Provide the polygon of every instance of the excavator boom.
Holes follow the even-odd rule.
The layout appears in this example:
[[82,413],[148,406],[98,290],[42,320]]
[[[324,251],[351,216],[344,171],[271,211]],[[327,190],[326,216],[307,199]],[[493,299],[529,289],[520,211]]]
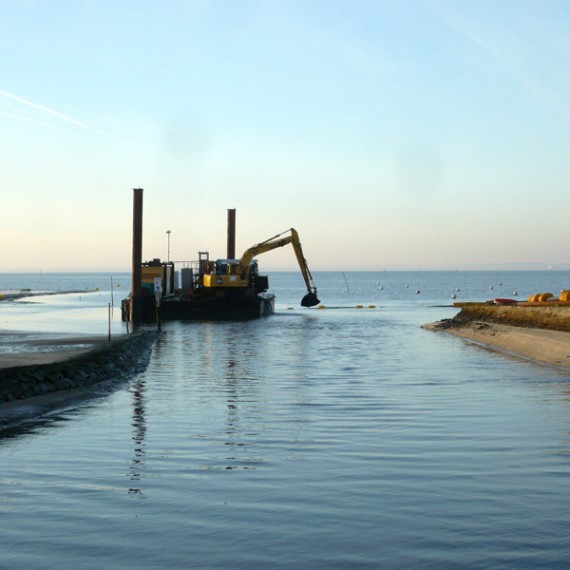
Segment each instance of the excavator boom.
[[[228,282],[222,281],[228,285],[232,282],[246,285],[248,282],[251,263],[255,256],[287,245],[292,244],[307,289],[307,293],[301,301],[301,306],[310,307],[317,305],[320,301],[317,297],[317,290],[315,286],[305,258],[302,251],[301,245],[297,231],[293,228],[274,236],[247,249],[242,256],[238,263],[229,267]],[[233,281],[231,276],[238,280]],[[290,235],[284,236],[289,231]]]
[[268,239],[247,249],[242,256],[236,268],[236,273],[245,278],[249,272],[251,262],[255,256],[284,246],[292,242],[292,236],[282,237],[279,237],[284,234],[278,234],[278,235]]

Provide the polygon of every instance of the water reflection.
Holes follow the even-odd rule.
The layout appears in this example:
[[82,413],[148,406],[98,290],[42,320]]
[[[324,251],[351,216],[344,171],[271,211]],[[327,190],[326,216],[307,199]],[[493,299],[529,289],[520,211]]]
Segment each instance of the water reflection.
[[119,386],[108,383],[103,383],[87,388],[55,392],[42,396],[26,400],[20,400],[12,403],[0,404],[0,446],[5,440],[39,434],[50,428],[55,428],[96,406],[97,402],[113,393]]
[[259,435],[257,430],[250,430],[246,435],[242,420],[245,407],[254,405],[259,399],[259,395],[250,393],[253,387],[252,378],[249,368],[250,363],[256,360],[256,355],[251,348],[252,344],[250,332],[255,329],[251,324],[241,323],[226,324],[221,330],[221,336],[215,347],[221,346],[224,350],[220,363],[221,380],[224,384],[224,390],[226,401],[227,415],[225,423],[225,445],[232,453],[224,459],[228,462],[225,468],[229,470],[239,468],[243,469],[254,468],[251,464],[259,462],[259,458],[246,457],[245,452],[248,447],[248,440]]
[[[34,435],[46,428],[52,427],[62,419],[58,416],[43,417],[34,419],[24,419],[20,416],[15,416],[11,415],[8,417],[2,417],[0,425],[0,446],[12,439],[26,437],[24,436]],[[3,412],[1,404],[0,406],[0,415]]]
[[[259,446],[260,442],[273,441],[273,448],[287,446],[294,440],[296,446],[307,438],[306,409],[302,404],[284,412],[282,398],[288,400],[291,396],[297,402],[305,404],[311,401],[310,388],[311,380],[306,373],[306,367],[311,361],[314,339],[314,329],[319,326],[316,319],[296,316],[296,323],[287,314],[284,322],[277,316],[268,321],[257,321],[246,323],[213,324],[207,327],[203,337],[205,343],[202,363],[210,381],[209,385],[219,393],[222,388],[225,399],[226,416],[224,428],[225,446],[232,453],[225,456],[225,469],[257,469],[267,462],[267,447]],[[276,383],[286,390],[284,394],[275,388]],[[288,334],[283,337],[284,327]],[[283,423],[284,413],[287,419]]]
[[133,383],[131,388],[132,398],[132,425],[133,429],[132,433],[133,447],[134,454],[129,467],[129,475],[132,485],[129,489],[129,494],[143,494],[139,484],[145,464],[145,457],[146,453],[145,446],[145,438],[147,429],[145,416],[146,408],[145,393],[146,387],[143,375],[139,375]]

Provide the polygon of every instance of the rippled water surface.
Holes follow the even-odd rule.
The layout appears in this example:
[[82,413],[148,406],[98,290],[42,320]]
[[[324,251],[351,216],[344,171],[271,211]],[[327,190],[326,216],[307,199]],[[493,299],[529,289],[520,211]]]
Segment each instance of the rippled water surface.
[[278,297],[277,314],[264,320],[228,323],[165,323],[146,371],[124,384],[102,386],[42,417],[6,424],[0,434],[0,568],[510,568],[565,567],[570,556],[568,496],[570,491],[570,380],[568,373],[490,352],[461,340],[421,329],[420,324],[454,315],[450,296],[474,300],[570,288],[570,273],[544,273],[377,273],[316,274],[320,297],[327,309],[301,310],[302,282],[297,274],[278,274],[270,281]]

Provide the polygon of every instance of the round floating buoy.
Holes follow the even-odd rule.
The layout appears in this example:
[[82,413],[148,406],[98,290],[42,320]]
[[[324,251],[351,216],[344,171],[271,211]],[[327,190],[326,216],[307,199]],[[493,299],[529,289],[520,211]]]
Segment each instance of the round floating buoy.
[[420,289],[416,290],[416,294],[420,294],[420,290],[418,290]]
[[455,293],[454,295],[453,293],[451,296],[452,299],[455,299],[456,297]]
[[490,286],[489,289],[492,290],[495,288],[492,286]]
[[513,291],[512,294],[513,296],[517,296],[518,293],[515,291]]
[[460,291],[460,288],[456,288],[455,291],[458,292]]

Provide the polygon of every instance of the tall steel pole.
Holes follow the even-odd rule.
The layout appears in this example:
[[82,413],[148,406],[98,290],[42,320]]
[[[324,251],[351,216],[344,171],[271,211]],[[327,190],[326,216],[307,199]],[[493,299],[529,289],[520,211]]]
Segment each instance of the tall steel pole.
[[142,231],[143,209],[143,188],[133,188],[133,226],[132,249],[132,269],[131,320],[134,322],[140,322],[141,318],[140,309],[140,300],[142,293]]
[[227,259],[235,259],[235,247],[236,225],[236,209],[227,209]]
[[167,250],[167,262],[170,262],[170,240],[171,230],[167,230],[166,232],[167,236],[168,249]]

